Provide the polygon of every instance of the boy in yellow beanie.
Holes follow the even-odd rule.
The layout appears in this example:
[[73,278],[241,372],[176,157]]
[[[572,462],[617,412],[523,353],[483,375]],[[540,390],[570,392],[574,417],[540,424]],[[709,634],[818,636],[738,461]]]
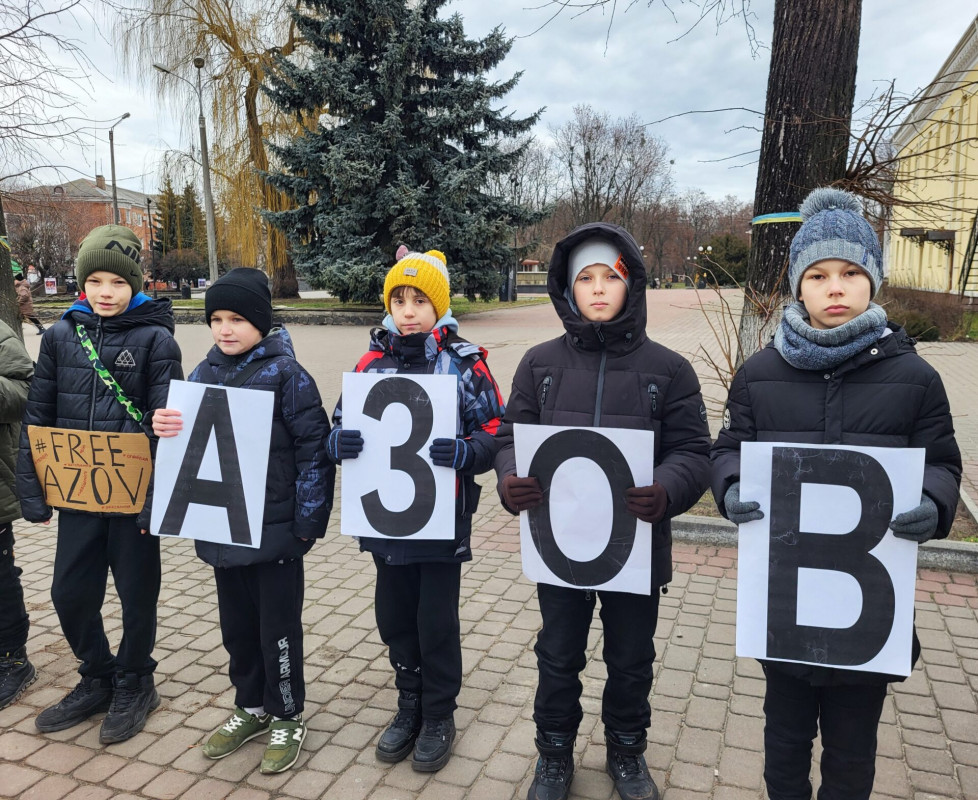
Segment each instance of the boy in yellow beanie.
[[[437,251],[404,254],[387,274],[384,287],[386,315],[382,327],[371,330],[370,348],[355,367],[355,372],[380,372],[404,374],[455,374],[458,379],[457,433],[455,439],[435,439],[428,454],[436,466],[456,470],[455,540],[409,540],[390,538],[361,538],[361,550],[372,553],[376,565],[375,612],[380,636],[387,646],[398,692],[398,711],[376,746],[376,758],[391,764],[402,760],[413,751],[412,768],[422,772],[438,771],[448,762],[455,733],[453,713],[461,686],[462,666],[458,612],[461,563],[471,559],[470,536],[472,515],[477,507],[480,490],[473,477],[491,468],[496,450],[494,436],[504,410],[502,397],[486,363],[486,351],[458,336],[458,325],[450,310],[450,286],[445,256]],[[328,441],[328,453],[335,464],[358,456],[365,443],[359,431],[342,429],[342,400],[333,412],[334,427]]]

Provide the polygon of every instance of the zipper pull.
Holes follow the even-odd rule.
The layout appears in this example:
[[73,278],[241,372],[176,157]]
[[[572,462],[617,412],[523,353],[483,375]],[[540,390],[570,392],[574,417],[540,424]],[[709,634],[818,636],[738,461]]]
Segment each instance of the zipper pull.
[[539,402],[541,411],[545,405],[550,387],[552,383],[552,376],[547,375],[542,381]]
[[648,392],[651,406],[651,410],[653,414],[657,411],[657,402],[658,388],[656,384],[653,383],[648,385]]
[[595,329],[596,335],[599,341],[603,344],[605,343],[605,337],[599,325]]

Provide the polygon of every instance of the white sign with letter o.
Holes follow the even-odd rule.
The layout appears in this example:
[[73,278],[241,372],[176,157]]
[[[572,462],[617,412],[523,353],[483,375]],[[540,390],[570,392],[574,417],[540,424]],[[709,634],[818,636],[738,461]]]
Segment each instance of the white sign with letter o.
[[589,428],[516,424],[514,430],[517,475],[537,477],[545,494],[543,505],[520,514],[521,548],[524,574],[532,581],[560,586],[617,591],[649,595],[652,589],[652,526],[634,516],[625,509],[625,489],[652,484],[654,435],[651,431],[614,428]]

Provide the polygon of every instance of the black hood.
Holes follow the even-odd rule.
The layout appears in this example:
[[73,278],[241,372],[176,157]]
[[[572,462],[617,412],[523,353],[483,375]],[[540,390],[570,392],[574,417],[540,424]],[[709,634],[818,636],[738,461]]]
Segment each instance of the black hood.
[[[628,352],[636,347],[647,338],[645,331],[647,316],[646,292],[647,276],[641,251],[635,240],[624,228],[610,223],[598,222],[583,225],[573,230],[555,246],[548,270],[548,292],[565,329],[573,344],[583,349],[598,349],[605,347],[616,352]],[[604,239],[615,245],[621,253],[629,272],[631,284],[623,310],[616,318],[608,322],[594,323],[583,319],[572,307],[568,299],[568,257],[573,248],[584,240],[596,237]]]

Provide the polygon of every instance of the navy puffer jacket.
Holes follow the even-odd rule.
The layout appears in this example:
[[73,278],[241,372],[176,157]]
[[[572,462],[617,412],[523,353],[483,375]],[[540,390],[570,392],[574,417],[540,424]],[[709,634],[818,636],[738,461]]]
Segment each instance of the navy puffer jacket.
[[260,343],[242,356],[227,356],[216,346],[210,350],[205,360],[195,368],[188,380],[193,382],[221,386],[233,381],[235,375],[250,368],[255,361],[261,362],[261,367],[250,374],[238,388],[275,392],[275,398],[267,473],[261,546],[256,548],[197,541],[196,550],[202,560],[215,567],[236,567],[300,557],[310,550],[313,540],[324,537],[331,510],[336,469],[326,455],[326,440],[331,428],[315,382],[296,360],[291,338],[285,328],[274,328]]
[[[154,452],[156,440],[152,433],[152,412],[165,406],[170,380],[182,380],[181,352],[172,334],[175,328],[170,300],[154,301],[140,293],[122,315],[103,318],[93,313],[86,299],[77,301],[58,322],[44,333],[23,420],[17,466],[17,489],[24,518],[34,523],[50,519],[52,512],[46,502],[34,468],[27,437],[27,425],[128,433],[144,433],[149,436]],[[137,423],[100,379],[79,340],[75,328],[77,324],[83,325],[101,361],[111,373],[129,399],[145,416]],[[142,513],[139,517],[141,525],[146,521]]]
[[[633,238],[621,227],[606,223],[593,223],[577,228],[556,245],[549,268],[548,292],[566,331],[562,337],[531,347],[517,367],[504,421],[496,438],[501,442],[495,465],[499,481],[516,471],[513,425],[522,423],[567,426],[624,428],[654,431],[653,480],[665,487],[668,497],[667,517],[653,527],[653,586],[666,585],[672,578],[670,519],[694,506],[708,486],[710,436],[698,378],[686,358],[646,337],[646,276],[642,255]],[[567,263],[569,253],[579,242],[598,235],[614,242],[624,257],[632,282],[623,311],[610,322],[596,323],[585,320],[573,310],[568,300]]]

